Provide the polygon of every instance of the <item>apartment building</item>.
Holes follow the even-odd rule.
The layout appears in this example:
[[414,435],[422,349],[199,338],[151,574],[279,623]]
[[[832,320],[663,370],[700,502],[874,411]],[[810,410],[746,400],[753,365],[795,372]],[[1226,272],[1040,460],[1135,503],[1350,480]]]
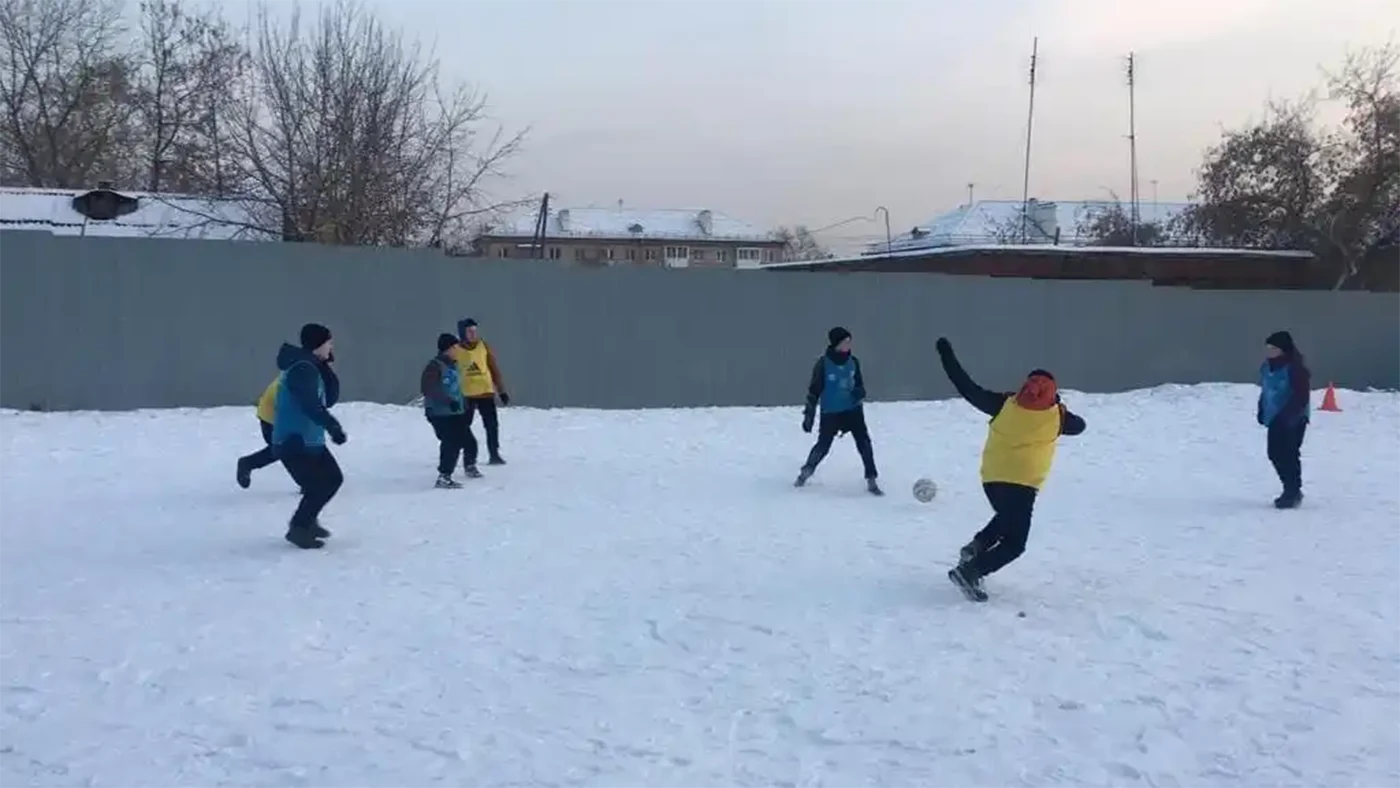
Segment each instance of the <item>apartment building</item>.
[[586,265],[637,265],[680,268],[700,267],[756,268],[764,264],[781,261],[784,245],[772,233],[712,210],[687,210],[675,209],[641,210],[619,207],[611,208],[564,208],[551,212],[547,220],[542,254],[532,254],[537,213],[524,212],[487,227],[474,242],[475,253],[483,257],[524,260],[534,256]]

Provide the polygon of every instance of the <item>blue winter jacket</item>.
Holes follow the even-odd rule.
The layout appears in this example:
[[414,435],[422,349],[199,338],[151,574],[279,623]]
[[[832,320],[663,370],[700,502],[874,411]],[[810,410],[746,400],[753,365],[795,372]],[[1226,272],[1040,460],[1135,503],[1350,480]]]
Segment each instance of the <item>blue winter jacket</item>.
[[1265,361],[1260,368],[1260,393],[1258,407],[1258,421],[1265,426],[1278,426],[1289,427],[1308,422],[1310,418],[1310,375],[1300,358],[1286,357],[1276,362]]
[[861,407],[865,396],[864,382],[859,361],[854,355],[829,350],[815,363],[809,384],[806,407],[806,412],[810,414],[819,406],[823,414],[833,414],[847,412]]
[[433,358],[425,368],[421,377],[420,390],[424,399],[425,415],[429,418],[457,415],[464,412],[464,397],[461,387],[460,372],[456,363],[444,353]]
[[326,429],[337,422],[328,410],[338,396],[339,382],[337,377],[332,386],[328,386],[325,373],[329,371],[312,353],[299,347],[283,343],[277,357],[277,366],[281,370],[271,442],[280,451],[296,451],[304,449],[324,450]]

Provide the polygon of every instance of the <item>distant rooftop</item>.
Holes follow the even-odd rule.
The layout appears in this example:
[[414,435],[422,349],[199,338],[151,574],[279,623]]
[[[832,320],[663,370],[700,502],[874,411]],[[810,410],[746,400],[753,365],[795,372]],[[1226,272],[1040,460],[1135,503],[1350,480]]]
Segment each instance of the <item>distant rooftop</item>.
[[[643,210],[619,207],[584,207],[552,210],[547,221],[546,236],[552,238],[615,240],[746,241],[757,243],[775,243],[779,240],[771,233],[748,223],[712,210],[660,209]],[[502,238],[533,238],[538,210],[523,210],[494,223],[483,230],[483,236]]]
[[0,187],[0,230],[27,230],[46,231],[56,235],[115,237],[142,237],[234,240],[278,240],[277,236],[262,232],[251,226],[250,216],[238,201],[178,194],[159,194],[135,191],[118,191],[122,195],[139,200],[135,212],[107,221],[87,220],[72,207],[72,199],[91,190],[26,187]]
[[[1022,207],[1022,200],[978,200],[929,219],[907,232],[894,236],[889,248],[894,252],[933,248],[994,245],[1010,242],[1019,229]],[[1080,237],[1079,224],[1095,213],[1128,208],[1126,204],[1113,201],[1042,201],[1032,199],[1028,207],[1027,239],[1031,244],[1055,242],[1057,230],[1059,245],[1076,246],[1088,245],[1095,239]],[[1165,223],[1189,207],[1189,202],[1139,202],[1139,215],[1142,222]],[[886,242],[869,243],[867,254],[882,254],[886,252]]]

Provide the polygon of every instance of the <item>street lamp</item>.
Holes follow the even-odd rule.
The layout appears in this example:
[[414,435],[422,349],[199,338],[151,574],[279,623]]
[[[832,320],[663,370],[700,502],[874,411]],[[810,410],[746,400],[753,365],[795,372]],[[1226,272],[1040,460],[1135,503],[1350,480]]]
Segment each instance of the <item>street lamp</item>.
[[887,256],[892,254],[892,239],[890,227],[890,214],[888,209],[883,206],[878,206],[874,213],[877,215],[883,212],[887,244]]

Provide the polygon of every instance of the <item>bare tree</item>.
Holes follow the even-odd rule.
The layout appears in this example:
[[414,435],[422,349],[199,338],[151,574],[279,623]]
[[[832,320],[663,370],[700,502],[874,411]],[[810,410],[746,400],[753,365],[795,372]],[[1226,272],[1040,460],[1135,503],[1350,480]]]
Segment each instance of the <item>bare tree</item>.
[[1400,48],[1392,41],[1383,46],[1350,54],[1337,72],[1327,75],[1331,97],[1346,105],[1345,131],[1341,136],[1341,160],[1336,185],[1326,207],[1327,216],[1325,243],[1344,264],[1336,287],[1340,288],[1359,273],[1362,264],[1371,259],[1377,248],[1400,230]]
[[1124,247],[1152,247],[1169,245],[1171,238],[1169,223],[1139,220],[1135,226],[1130,213],[1115,194],[1112,202],[1107,205],[1088,208],[1077,216],[1076,234],[1081,241],[1091,246]]
[[119,0],[0,0],[0,149],[0,178],[7,184],[78,188],[90,186],[99,178],[121,183],[131,175],[132,70],[130,60],[116,45],[122,32]]
[[1330,97],[1344,103],[1347,115],[1341,129],[1319,129],[1314,120],[1314,98],[1290,104],[1273,104],[1261,122],[1226,133],[1220,144],[1208,150],[1198,176],[1199,203],[1183,214],[1183,228],[1200,242],[1216,246],[1307,250],[1338,266],[1337,289],[1344,286],[1362,272],[1362,266],[1377,258],[1375,251],[1400,226],[1400,89],[1397,85],[1400,52],[1393,43],[1350,55],[1339,71],[1329,76]]
[[140,87],[136,100],[144,189],[153,192],[168,191],[222,194],[230,188],[225,175],[233,168],[225,145],[221,144],[221,125],[227,126],[234,86],[240,81],[246,57],[223,19],[212,9],[191,11],[178,0],[143,0],[140,6],[140,35],[136,54]]
[[231,145],[241,163],[255,221],[289,239],[344,244],[453,246],[465,239],[472,219],[496,209],[484,187],[519,149],[526,133],[485,132],[485,99],[466,87],[445,87],[439,77],[439,63],[433,54],[391,30],[353,0],[322,7],[309,26],[297,8],[288,22],[279,22],[265,5],[259,9],[252,37],[249,78],[236,104]]
[[783,257],[785,261],[803,261],[833,259],[835,255],[816,239],[810,230],[805,225],[798,225],[792,228],[780,227],[774,232],[775,238],[784,244]]

